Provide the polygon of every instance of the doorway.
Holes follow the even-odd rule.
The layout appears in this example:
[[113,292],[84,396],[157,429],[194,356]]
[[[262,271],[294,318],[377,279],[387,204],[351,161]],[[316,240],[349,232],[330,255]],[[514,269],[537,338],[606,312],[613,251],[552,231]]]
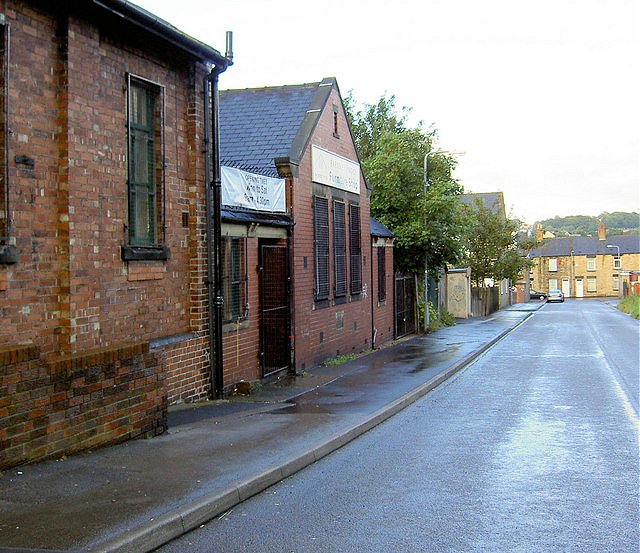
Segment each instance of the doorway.
[[576,281],[576,298],[580,298],[584,297],[584,282],[582,278],[577,278]]
[[563,279],[562,282],[562,289],[563,295],[565,298],[570,297],[570,283],[569,279]]
[[286,246],[269,244],[260,239],[260,345],[261,349],[260,354],[263,377],[288,368],[290,364],[289,328],[288,258],[288,250]]

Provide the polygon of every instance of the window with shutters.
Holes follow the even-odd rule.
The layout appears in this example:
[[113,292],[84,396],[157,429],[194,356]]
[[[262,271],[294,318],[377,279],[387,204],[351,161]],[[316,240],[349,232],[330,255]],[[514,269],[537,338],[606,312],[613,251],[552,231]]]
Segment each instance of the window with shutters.
[[128,138],[129,244],[133,246],[141,246],[156,247],[164,242],[164,222],[163,192],[164,174],[163,143],[163,87],[138,78],[128,75]]
[[223,317],[225,323],[235,322],[245,318],[246,314],[246,254],[245,238],[225,237],[222,242],[221,254],[222,274],[222,285],[224,302]]
[[386,247],[377,247],[377,258],[378,280],[378,302],[382,302],[386,300]]
[[361,244],[361,232],[360,209],[357,205],[350,204],[349,209],[349,244],[350,266],[350,291],[351,295],[359,295],[362,291]]
[[333,235],[334,257],[334,299],[346,298],[347,290],[346,250],[346,235],[345,206],[344,202],[334,200],[333,205]]
[[314,251],[314,298],[316,302],[328,304],[329,292],[329,225],[328,200],[314,195],[313,200]]

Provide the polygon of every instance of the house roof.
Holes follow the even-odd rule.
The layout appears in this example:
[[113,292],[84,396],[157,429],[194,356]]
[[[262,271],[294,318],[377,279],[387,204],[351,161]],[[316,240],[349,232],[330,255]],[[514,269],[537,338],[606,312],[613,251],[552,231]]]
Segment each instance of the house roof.
[[370,232],[371,236],[386,238],[391,238],[395,236],[393,232],[384,225],[378,221],[373,217],[371,217],[370,222]]
[[543,246],[531,250],[529,257],[560,257],[574,255],[593,255],[602,254],[617,255],[617,248],[606,248],[607,245],[619,246],[621,254],[640,253],[640,235],[627,235],[611,236],[601,241],[597,236],[593,237],[585,237],[577,236],[545,239]]
[[500,192],[478,193],[472,193],[462,194],[460,197],[461,201],[466,205],[473,206],[476,199],[480,200],[485,208],[497,213],[501,214],[506,217],[506,212],[503,192],[499,191]]
[[224,56],[217,50],[193,38],[157,16],[146,10],[126,0],[86,0],[84,6],[94,9],[103,14],[106,12],[119,19],[127,21],[155,35],[197,58],[202,62],[215,64],[219,66],[228,66],[232,61]]
[[300,84],[246,89],[224,90],[219,92],[220,140],[220,157],[222,165],[238,168],[250,172],[277,177],[276,161],[282,161],[295,166],[299,165],[322,113],[333,89],[339,90],[335,78],[328,77],[319,82]]

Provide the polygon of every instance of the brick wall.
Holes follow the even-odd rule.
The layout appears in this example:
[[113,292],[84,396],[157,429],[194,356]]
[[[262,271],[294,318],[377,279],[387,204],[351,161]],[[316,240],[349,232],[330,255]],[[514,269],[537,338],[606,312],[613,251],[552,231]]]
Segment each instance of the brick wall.
[[[206,397],[209,385],[208,354],[204,181],[203,78],[207,69],[161,41],[128,27],[126,22],[78,15],[72,2],[69,15],[42,2],[6,1],[2,9],[11,28],[9,106],[11,134],[9,141],[11,216],[19,263],[0,266],[0,346],[33,343],[45,360],[56,356],[80,354],[88,350],[109,351],[132,341],[140,343],[191,333],[195,338],[155,350],[168,375],[166,395],[173,401],[191,401]],[[164,122],[166,243],[171,257],[164,261],[122,261],[120,247],[128,241],[126,78],[128,73],[161,85],[165,102]],[[33,165],[14,163],[15,156],[27,156]]]
[[149,352],[147,344],[142,343],[115,348],[96,350],[46,361],[42,359],[38,346],[0,347],[0,469],[27,462],[40,460],[119,442],[142,435],[158,435],[166,429],[166,396],[164,388],[164,374],[158,364],[156,356]]
[[[372,268],[373,266],[372,289],[373,299],[374,327],[376,333],[375,346],[378,347],[394,339],[394,285],[393,260],[393,247],[390,245],[383,246],[373,247]],[[378,299],[378,291],[377,287],[378,279],[378,272],[377,257],[379,247],[385,251],[385,265],[386,299],[381,302]]]
[[[346,117],[338,91],[334,88],[321,115],[300,165],[299,174],[294,183],[294,214],[295,218],[294,239],[294,277],[296,366],[300,370],[318,364],[332,356],[362,351],[371,347],[372,326],[371,321],[371,299],[370,218],[369,199],[362,174],[358,199],[361,211],[362,293],[360,298],[338,305],[331,301],[329,307],[316,307],[314,303],[314,288],[313,284],[314,270],[312,201],[313,187],[311,176],[311,145],[314,144],[332,152],[357,162],[356,151],[347,126]],[[339,137],[334,136],[334,105],[338,107],[338,121]],[[330,253],[330,290],[333,290],[333,257]],[[326,192],[330,198],[334,195],[341,197],[341,192],[327,187]],[[330,252],[333,252],[332,225],[329,234]]]

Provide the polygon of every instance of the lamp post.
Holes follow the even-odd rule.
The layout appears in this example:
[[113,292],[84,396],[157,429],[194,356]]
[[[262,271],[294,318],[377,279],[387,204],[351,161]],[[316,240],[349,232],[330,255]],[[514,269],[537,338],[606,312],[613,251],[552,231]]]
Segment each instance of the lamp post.
[[[429,187],[428,172],[428,160],[429,156],[438,154],[459,155],[463,155],[465,152],[441,150],[431,150],[425,154],[423,166],[424,174],[424,188],[423,186],[425,201],[426,199],[426,193]],[[425,250],[424,277],[425,290],[424,293],[425,304],[424,309],[424,329],[426,333],[430,323],[429,316],[428,291],[428,258]],[[426,213],[425,215],[425,228],[426,226]]]
[[608,244],[610,245],[606,245],[606,248],[615,248],[617,249],[617,253],[616,256],[620,261],[620,249],[618,245],[614,245]]

